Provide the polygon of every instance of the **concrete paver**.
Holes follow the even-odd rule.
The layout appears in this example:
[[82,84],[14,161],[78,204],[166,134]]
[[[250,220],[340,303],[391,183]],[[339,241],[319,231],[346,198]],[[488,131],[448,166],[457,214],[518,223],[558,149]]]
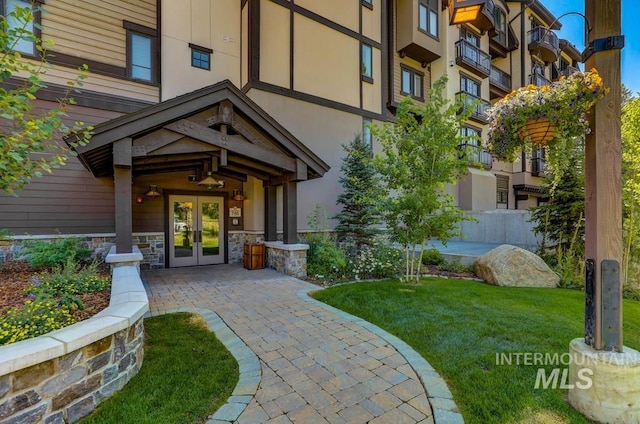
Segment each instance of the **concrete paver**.
[[[423,358],[401,341],[373,325],[308,297],[307,292],[319,288],[270,270],[247,271],[238,266],[224,265],[177,269],[147,270],[142,275],[149,295],[151,315],[179,311],[190,311],[202,314],[212,329],[239,361],[241,374],[239,383],[230,401],[213,416],[210,422],[269,423],[393,423],[438,422],[439,415],[448,422],[464,422],[445,384]],[[431,391],[439,396],[433,408]]]

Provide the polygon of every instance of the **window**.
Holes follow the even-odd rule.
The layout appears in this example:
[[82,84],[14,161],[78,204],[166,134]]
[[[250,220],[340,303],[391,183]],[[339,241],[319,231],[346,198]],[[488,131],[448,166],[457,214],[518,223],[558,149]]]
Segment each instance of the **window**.
[[373,142],[370,127],[372,123],[371,119],[367,118],[363,118],[362,126],[363,124],[362,133],[362,138],[365,144],[369,147],[370,151],[370,155],[373,156]]
[[127,77],[150,82],[156,82],[156,30],[137,24],[128,21],[124,21],[123,25],[127,30]]
[[420,0],[419,5],[419,29],[424,32],[434,37],[434,38],[438,38],[438,0]]
[[506,15],[504,11],[498,7],[494,7],[494,22],[496,34],[493,39],[497,41],[503,46],[507,47],[507,26]]
[[481,131],[477,128],[466,126],[461,126],[461,134],[465,139],[465,144],[467,145],[480,146],[481,135]]
[[[39,27],[40,13],[35,9],[33,19],[30,23],[25,24],[24,20],[13,17],[9,17],[7,20],[7,24],[8,30],[13,30],[19,33],[25,31],[39,37]],[[32,2],[24,0],[0,0],[0,15],[7,16],[19,7],[32,9]],[[13,50],[22,53],[30,55],[36,55],[36,50],[34,40],[22,36],[13,46]]]
[[406,95],[410,95],[414,98],[418,100],[423,100],[423,81],[424,75],[420,72],[412,69],[405,66],[401,66],[401,94]]
[[500,204],[501,205],[508,205],[509,180],[509,176],[496,175],[497,199],[498,208]]
[[189,43],[189,47],[191,48],[191,66],[197,68],[206,70],[210,70],[210,60],[213,50],[203,47],[199,46]]
[[366,44],[362,44],[361,54],[362,58],[362,71],[361,69],[363,79],[366,81],[373,82],[372,63],[373,65],[372,50],[372,46]]
[[471,78],[461,73],[460,80],[460,90],[465,93],[477,97],[481,97],[480,90],[480,83],[474,79]]

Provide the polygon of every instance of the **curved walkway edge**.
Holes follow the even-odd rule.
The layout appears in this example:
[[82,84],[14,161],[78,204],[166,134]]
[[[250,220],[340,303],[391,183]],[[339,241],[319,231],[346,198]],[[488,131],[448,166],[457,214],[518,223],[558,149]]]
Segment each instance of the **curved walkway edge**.
[[461,414],[445,381],[429,363],[417,352],[405,342],[377,326],[367,321],[324,303],[316,300],[310,296],[311,292],[322,290],[318,286],[299,290],[297,294],[299,298],[340,316],[345,319],[361,326],[383,339],[392,346],[402,355],[417,374],[426,392],[433,411],[434,424],[462,424],[464,420]]
[[207,422],[207,424],[225,424],[236,421],[256,394],[261,378],[261,366],[257,356],[227,325],[214,311],[202,308],[179,307],[146,313],[146,317],[155,316],[173,313],[186,312],[197,314],[201,316],[218,339],[227,348],[239,364],[239,380],[227,402],[214,413]]

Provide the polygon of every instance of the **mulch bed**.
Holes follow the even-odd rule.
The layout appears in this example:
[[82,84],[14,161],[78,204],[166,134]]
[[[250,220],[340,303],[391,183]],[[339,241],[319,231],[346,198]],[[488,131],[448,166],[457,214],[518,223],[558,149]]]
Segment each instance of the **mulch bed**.
[[[8,261],[0,264],[0,312],[4,309],[23,305],[28,298],[26,291],[32,285],[30,278],[42,270],[33,269],[28,262],[20,261]],[[89,318],[108,307],[110,299],[110,290],[84,294],[76,296],[81,300],[84,305],[85,309],[72,311],[72,314],[76,322],[84,320]]]

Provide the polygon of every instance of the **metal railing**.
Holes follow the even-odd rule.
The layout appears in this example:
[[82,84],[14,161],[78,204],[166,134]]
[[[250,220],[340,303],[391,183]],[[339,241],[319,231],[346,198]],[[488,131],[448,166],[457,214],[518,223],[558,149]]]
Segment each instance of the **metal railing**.
[[568,76],[573,74],[577,72],[579,72],[579,68],[572,66],[567,66],[567,67],[559,71],[559,75],[562,76],[568,77]]
[[491,72],[489,77],[490,83],[491,83],[500,87],[506,91],[511,91],[512,85],[511,75],[504,71],[496,67],[492,67]]
[[478,47],[466,40],[460,40],[455,43],[456,51],[456,61],[462,60],[479,70],[484,74],[488,75],[491,70],[491,56],[487,53],[483,51]]
[[491,169],[493,164],[493,158],[491,154],[486,150],[479,146],[473,144],[463,143],[458,146],[458,149],[465,152],[465,154],[469,160],[472,165],[478,165],[478,164],[487,170]]
[[491,106],[490,102],[489,102],[469,93],[463,92],[462,91],[455,94],[459,98],[464,96],[464,102],[468,105],[473,105],[473,108],[471,118],[478,120],[484,123],[488,123],[487,111]]
[[548,29],[544,27],[538,27],[528,31],[529,43],[545,43],[552,47],[556,52],[559,48],[559,39],[553,30]]
[[538,86],[542,86],[551,85],[551,81],[548,78],[541,74],[535,73],[531,74],[530,75],[529,80],[530,84],[532,84]]

